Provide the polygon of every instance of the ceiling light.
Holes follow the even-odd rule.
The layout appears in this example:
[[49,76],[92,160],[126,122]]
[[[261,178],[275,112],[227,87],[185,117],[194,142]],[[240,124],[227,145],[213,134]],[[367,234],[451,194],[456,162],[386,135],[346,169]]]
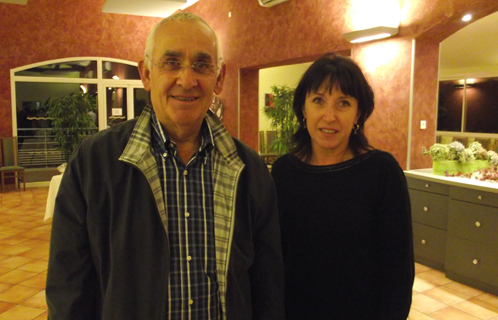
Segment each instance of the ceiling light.
[[469,21],[472,19],[472,15],[471,14],[467,14],[462,17],[462,21],[468,22]]
[[81,83],[80,88],[85,95],[87,92],[87,88],[82,84]]
[[385,38],[396,35],[398,32],[398,27],[393,27],[380,26],[376,27],[344,33],[343,35],[346,39],[352,43],[356,43],[370,41]]
[[117,80],[121,79],[116,75],[115,75],[111,77],[113,78],[111,79]]

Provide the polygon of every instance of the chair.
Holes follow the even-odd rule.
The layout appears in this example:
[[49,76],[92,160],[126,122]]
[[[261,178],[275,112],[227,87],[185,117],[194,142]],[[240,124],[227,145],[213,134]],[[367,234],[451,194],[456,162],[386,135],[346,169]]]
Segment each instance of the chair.
[[0,149],[1,153],[0,160],[0,169],[1,177],[2,193],[6,192],[5,191],[5,178],[16,178],[19,190],[21,181],[23,182],[24,191],[26,190],[25,179],[25,168],[18,165],[18,150],[17,137],[4,137],[0,139]]

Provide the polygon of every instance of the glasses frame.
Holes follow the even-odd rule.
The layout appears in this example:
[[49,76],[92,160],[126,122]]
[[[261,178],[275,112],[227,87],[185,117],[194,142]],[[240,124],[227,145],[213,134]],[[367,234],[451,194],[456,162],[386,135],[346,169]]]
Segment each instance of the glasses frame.
[[[190,67],[196,75],[201,76],[210,76],[217,73],[218,70],[220,70],[220,67],[218,67],[214,64],[213,63],[201,62],[195,62],[190,65]],[[148,56],[145,57],[158,69],[171,74],[173,76],[178,77],[183,73],[185,66],[185,64],[181,61],[177,61],[180,67],[177,69],[168,69],[168,67],[160,65],[159,63],[156,63]],[[210,66],[209,73],[205,73],[198,71],[197,67],[196,66],[201,63],[205,64]]]

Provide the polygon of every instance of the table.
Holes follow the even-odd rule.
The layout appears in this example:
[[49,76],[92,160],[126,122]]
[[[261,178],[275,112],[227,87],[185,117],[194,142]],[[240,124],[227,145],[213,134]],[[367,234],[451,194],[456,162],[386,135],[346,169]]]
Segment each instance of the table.
[[52,177],[49,187],[47,199],[46,208],[44,219],[46,221],[53,217],[54,211],[55,201],[61,181],[63,174],[59,174]]

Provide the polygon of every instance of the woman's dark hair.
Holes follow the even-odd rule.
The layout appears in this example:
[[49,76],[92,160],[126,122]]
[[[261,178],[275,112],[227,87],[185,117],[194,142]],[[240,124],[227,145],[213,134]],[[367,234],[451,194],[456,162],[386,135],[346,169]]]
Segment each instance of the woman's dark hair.
[[352,59],[334,53],[330,53],[323,56],[314,62],[303,75],[295,91],[293,103],[293,110],[297,118],[299,125],[299,129],[290,137],[291,147],[291,152],[298,157],[306,162],[310,161],[312,153],[311,142],[311,138],[305,124],[303,111],[307,95],[316,91],[325,83],[330,93],[336,84],[344,94],[356,98],[358,102],[358,110],[360,114],[358,121],[359,128],[354,135],[352,132],[349,139],[349,146],[356,157],[363,151],[374,149],[369,144],[367,139],[363,131],[364,124],[373,111],[374,107],[374,94],[363,73],[360,68]]

